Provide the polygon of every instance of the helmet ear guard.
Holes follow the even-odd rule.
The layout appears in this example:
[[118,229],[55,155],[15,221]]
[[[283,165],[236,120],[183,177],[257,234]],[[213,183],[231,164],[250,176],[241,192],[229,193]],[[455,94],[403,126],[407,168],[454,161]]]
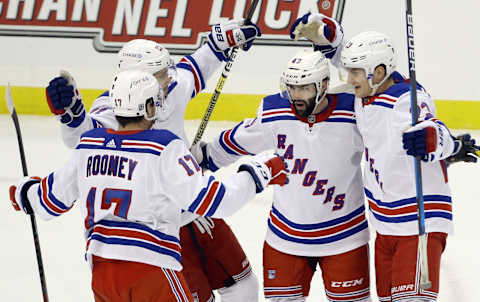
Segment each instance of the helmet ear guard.
[[[368,31],[359,34],[347,42],[341,53],[341,64],[345,69],[352,68],[359,68],[364,70],[369,84],[372,89],[372,95],[374,95],[379,87],[386,81],[396,68],[395,50],[390,38],[384,34],[372,31]],[[374,84],[373,81],[373,77],[376,67],[383,65],[385,69],[385,76],[380,83]]]
[[281,75],[280,84],[281,93],[282,97],[290,99],[289,100],[291,104],[293,100],[289,92],[288,85],[303,85],[314,84],[316,89],[315,104],[312,113],[325,96],[327,89],[322,92],[323,80],[329,80],[330,75],[328,61],[321,52],[309,49],[305,49],[298,52],[292,57]]

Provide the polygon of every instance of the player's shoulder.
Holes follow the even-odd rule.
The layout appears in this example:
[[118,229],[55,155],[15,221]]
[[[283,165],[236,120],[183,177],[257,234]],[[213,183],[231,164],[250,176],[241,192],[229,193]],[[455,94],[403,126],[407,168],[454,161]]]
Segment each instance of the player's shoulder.
[[266,96],[263,100],[262,109],[263,111],[267,111],[281,109],[290,108],[290,103],[288,99],[284,97],[279,93],[275,94]]
[[328,94],[329,97],[333,99],[334,98],[336,99],[336,103],[335,108],[334,110],[349,111],[353,112],[354,110],[355,99],[355,95],[354,95],[350,93],[338,93],[334,94]]
[[111,110],[112,108],[111,104],[109,91],[107,90],[97,97],[94,101],[89,112],[91,114],[98,114],[107,110]]
[[97,128],[85,132],[81,137],[76,149],[101,149],[143,153],[150,153],[158,155],[170,144],[175,140],[182,141],[179,137],[170,131],[163,129],[152,129],[140,131],[117,131],[106,128]]

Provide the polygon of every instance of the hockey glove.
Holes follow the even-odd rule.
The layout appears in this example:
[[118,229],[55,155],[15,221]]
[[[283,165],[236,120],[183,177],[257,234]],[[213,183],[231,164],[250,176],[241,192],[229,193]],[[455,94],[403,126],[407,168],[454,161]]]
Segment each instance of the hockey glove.
[[38,177],[23,177],[19,182],[17,186],[10,186],[9,191],[10,199],[15,210],[18,211],[22,210],[29,215],[34,213],[29,201],[28,200],[27,192],[32,185],[39,183],[41,179]]
[[207,147],[207,143],[203,142],[204,141],[200,141],[196,144],[191,146],[191,150],[190,150],[194,157],[197,162],[203,169],[212,171],[213,172],[217,171],[219,169],[213,162],[213,160],[209,155]]
[[213,25],[211,31],[208,36],[208,44],[219,60],[224,61],[228,61],[230,47],[241,46],[244,51],[246,51],[252,46],[254,39],[261,36],[261,30],[256,24],[249,22],[248,24],[244,24],[244,20],[231,20],[226,23]]
[[416,157],[420,157],[423,161],[430,162],[443,159],[457,152],[461,145],[459,141],[454,141],[448,130],[433,121],[427,120],[421,122],[407,130],[407,131],[403,133],[403,148],[406,150],[407,154]]
[[480,146],[475,146],[475,139],[471,138],[471,134],[464,134],[454,138],[461,143],[461,147],[459,148],[458,152],[454,154],[446,159],[447,164],[449,165],[456,162],[477,162],[478,158],[480,155]]
[[313,43],[314,50],[322,52],[325,56],[327,58],[331,59],[335,54],[339,45],[340,45],[343,39],[343,30],[340,24],[334,19],[319,13],[312,14],[308,13],[303,16],[294,22],[290,29],[290,37],[295,40],[297,40],[303,37],[307,39]]
[[255,183],[256,187],[256,193],[262,192],[267,185],[272,184],[277,184],[282,186],[288,183],[288,176],[289,172],[287,168],[287,165],[283,158],[277,155],[270,155],[268,156],[264,156],[256,157],[248,163],[243,164],[239,167],[238,172],[245,171],[249,173],[252,177]]
[[212,229],[213,229],[215,225],[213,220],[209,217],[206,217],[200,216],[194,220],[193,219],[193,223],[197,228],[200,232],[202,234],[208,233],[207,234],[211,237],[209,238],[213,239]]
[[74,128],[81,124],[85,117],[85,108],[73,77],[67,71],[60,71],[60,76],[51,80],[46,90],[47,102],[51,112],[64,124],[70,127]]

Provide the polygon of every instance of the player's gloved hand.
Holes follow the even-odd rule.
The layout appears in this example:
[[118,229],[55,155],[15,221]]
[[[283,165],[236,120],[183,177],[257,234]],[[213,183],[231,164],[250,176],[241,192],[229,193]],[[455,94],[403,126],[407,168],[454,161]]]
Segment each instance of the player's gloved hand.
[[32,214],[34,213],[27,196],[28,189],[33,185],[40,182],[41,179],[38,177],[23,177],[19,182],[17,186],[12,185],[9,189],[9,193],[11,202],[13,207],[17,211],[23,210],[26,214]]
[[288,183],[289,170],[287,169],[287,165],[283,158],[277,155],[270,155],[266,156],[257,156],[252,160],[245,164],[243,164],[239,167],[238,172],[245,171],[249,173],[252,177],[255,183],[256,187],[256,193],[262,192],[267,185],[273,184],[277,184],[282,186]]
[[228,22],[221,24],[217,24],[213,25],[211,31],[208,36],[208,44],[215,53],[219,60],[224,61],[228,61],[230,48],[237,46],[241,46],[243,50],[247,51],[252,45],[254,39],[261,36],[261,30],[257,25],[251,22],[244,24],[244,20],[229,20]]
[[60,76],[55,78],[49,82],[49,84],[46,89],[47,102],[51,112],[58,117],[62,123],[74,128],[78,126],[85,118],[85,108],[73,77],[67,71],[60,71]]
[[404,132],[402,137],[403,143],[403,148],[406,150],[407,154],[416,157],[420,157],[423,161],[430,162],[443,159],[457,152],[460,147],[460,141],[455,142],[448,131],[444,130],[441,126],[433,121],[427,120],[421,122]]
[[207,143],[203,142],[204,141],[199,141],[199,142],[193,145],[192,145],[190,150],[195,159],[200,166],[201,167],[206,170],[209,170],[213,172],[217,171],[219,169],[213,162],[213,161],[208,152]]
[[212,229],[213,229],[215,225],[213,220],[209,217],[206,217],[200,216],[194,220],[193,221],[194,224],[200,232],[202,234],[206,233],[213,239]]
[[302,38],[305,38],[314,43],[314,50],[322,52],[325,56],[327,58],[331,59],[335,54],[344,37],[343,33],[343,29],[339,23],[334,19],[319,13],[311,14],[313,13],[308,13],[295,21],[290,29],[290,37],[295,40]]
[[461,145],[457,152],[446,159],[447,164],[449,165],[456,162],[477,162],[478,158],[480,155],[480,146],[475,146],[475,139],[471,138],[471,134],[464,134],[456,137],[455,140],[459,141]]

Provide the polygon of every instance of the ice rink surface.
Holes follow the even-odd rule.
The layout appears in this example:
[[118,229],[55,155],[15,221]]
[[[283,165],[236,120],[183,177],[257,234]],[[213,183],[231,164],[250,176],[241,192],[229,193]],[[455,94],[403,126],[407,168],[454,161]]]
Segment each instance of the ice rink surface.
[[[14,210],[10,205],[7,188],[12,184],[16,184],[22,172],[15,131],[9,115],[0,115],[1,166],[0,177],[0,237],[3,241],[0,250],[0,301],[41,301],[41,291],[29,217]],[[440,295],[438,301],[445,302],[480,302],[480,237],[477,232],[480,225],[480,164],[469,164],[459,163],[449,168],[449,178],[453,195],[455,234],[449,237],[446,250],[442,258]],[[93,301],[90,285],[90,270],[84,259],[85,242],[83,236],[83,222],[78,205],[64,215],[49,222],[37,220],[50,301]],[[29,174],[43,176],[64,164],[71,151],[64,146],[61,140],[59,125],[53,117],[20,116]],[[262,277],[262,249],[266,228],[266,223],[272,198],[272,192],[270,188],[250,202],[240,211],[227,219],[251,261],[254,270],[261,283]],[[318,270],[312,282],[311,291],[307,301],[327,301],[324,295],[321,276]],[[231,122],[210,122],[204,137],[207,142],[224,129],[233,126]],[[189,137],[193,136],[200,121],[188,121],[185,126]],[[235,172],[237,165],[233,165],[218,174],[224,176]],[[372,296],[376,302],[373,271],[371,284]],[[470,131],[477,138],[480,142],[480,131]],[[262,292],[259,301],[264,301]],[[371,244],[374,238],[373,232]]]

